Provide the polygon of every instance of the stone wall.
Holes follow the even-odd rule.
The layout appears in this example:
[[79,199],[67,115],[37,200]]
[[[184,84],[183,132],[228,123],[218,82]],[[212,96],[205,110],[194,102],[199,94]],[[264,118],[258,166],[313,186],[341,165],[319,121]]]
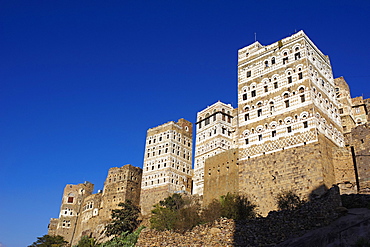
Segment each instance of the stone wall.
[[223,152],[207,159],[205,163],[204,176],[204,193],[203,197],[204,205],[208,204],[214,199],[219,199],[219,197],[228,193],[234,193],[239,191],[238,182],[238,149],[232,149]]
[[337,183],[334,173],[333,154],[333,148],[338,148],[335,144],[319,134],[317,142],[312,143],[297,147],[282,150],[278,152],[267,154],[241,161],[239,167],[239,191],[248,195],[251,201],[257,205],[259,213],[266,216],[269,211],[276,209],[276,196],[282,192],[291,190],[302,198],[307,198],[313,194],[321,194],[328,188]]
[[352,129],[351,133],[347,139],[348,145],[351,150],[353,155],[358,178],[358,184],[360,193],[370,193],[370,170],[369,166],[370,162],[370,123],[366,123],[368,124],[360,125]]

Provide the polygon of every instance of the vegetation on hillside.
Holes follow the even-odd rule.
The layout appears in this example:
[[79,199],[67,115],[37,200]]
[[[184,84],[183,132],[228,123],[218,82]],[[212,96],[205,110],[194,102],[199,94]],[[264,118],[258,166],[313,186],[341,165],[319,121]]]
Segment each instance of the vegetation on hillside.
[[257,216],[256,211],[255,213],[256,206],[250,202],[246,196],[237,194],[228,193],[227,195],[221,196],[219,200],[214,200],[206,207],[202,209],[199,204],[185,199],[179,194],[174,194],[155,205],[152,211],[152,216],[150,220],[151,227],[158,230],[173,230],[181,232],[192,229],[193,227],[202,223],[211,222],[221,217],[223,217],[237,220],[253,218]]
[[34,243],[28,246],[29,247],[63,247],[67,246],[68,241],[65,241],[63,237],[58,235],[58,236],[45,235],[37,238],[37,241],[33,242]]
[[297,195],[292,191],[284,191],[286,192],[279,193],[276,198],[276,202],[278,207],[278,210],[295,210],[300,208],[305,202],[305,201],[300,199],[298,195]]
[[139,217],[140,211],[139,207],[133,204],[130,200],[126,200],[125,203],[120,203],[117,205],[123,208],[121,209],[116,209],[112,210],[112,220],[105,228],[106,232],[104,233],[108,236],[120,236],[121,234],[126,232],[129,233],[133,232],[139,225],[140,224]]

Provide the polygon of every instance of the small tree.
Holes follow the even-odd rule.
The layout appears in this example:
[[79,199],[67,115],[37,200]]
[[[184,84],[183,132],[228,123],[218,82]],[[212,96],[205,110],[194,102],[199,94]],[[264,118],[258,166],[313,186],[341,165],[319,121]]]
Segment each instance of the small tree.
[[212,202],[205,207],[204,208],[202,212],[202,221],[205,222],[212,222],[221,217],[221,204],[219,200],[215,199]]
[[118,236],[125,232],[131,233],[132,232],[139,226],[140,222],[138,219],[140,211],[139,207],[133,204],[130,200],[126,200],[126,201],[127,202],[118,204],[118,206],[122,207],[122,209],[118,209],[112,210],[112,221],[105,227],[107,236]]
[[199,204],[195,203],[190,200],[184,200],[180,194],[174,194],[166,198],[162,201],[155,205],[152,211],[152,215],[150,221],[152,228],[159,230],[171,230],[171,229],[182,232],[189,230],[200,223],[201,221],[198,213],[199,209]]
[[284,191],[286,192],[279,193],[276,198],[277,205],[279,210],[294,210],[298,209],[303,205],[305,201],[300,199],[298,195],[297,195],[292,191]]
[[227,193],[227,194],[223,196],[222,195],[220,199],[221,209],[221,216],[224,217],[231,219],[237,220],[241,220],[246,219],[255,218],[257,214],[255,213],[256,205],[252,204],[245,195],[241,195],[237,194]]
[[73,247],[95,247],[99,245],[97,244],[95,239],[94,238],[90,238],[87,236],[82,236],[77,245]]
[[63,237],[58,235],[57,236],[45,235],[36,239],[38,240],[32,243],[34,244],[27,246],[30,247],[65,247],[68,243],[69,242],[65,241]]

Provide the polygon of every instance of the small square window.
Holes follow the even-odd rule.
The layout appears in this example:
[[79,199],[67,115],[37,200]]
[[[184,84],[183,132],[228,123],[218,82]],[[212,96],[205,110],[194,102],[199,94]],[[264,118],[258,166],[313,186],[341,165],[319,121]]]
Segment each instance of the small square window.
[[243,99],[243,100],[247,100],[247,93],[245,93],[242,95]]
[[295,52],[295,60],[297,60],[301,58],[300,53],[301,52],[297,52],[296,54]]
[[276,130],[275,130],[273,131],[272,132],[272,137],[276,137]]
[[300,96],[301,100],[301,103],[305,102],[305,95],[304,94]]

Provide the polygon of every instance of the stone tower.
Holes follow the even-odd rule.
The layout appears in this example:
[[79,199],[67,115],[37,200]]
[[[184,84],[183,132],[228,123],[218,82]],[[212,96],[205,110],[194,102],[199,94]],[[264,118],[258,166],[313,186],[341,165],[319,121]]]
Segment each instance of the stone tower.
[[101,208],[103,208],[103,212],[100,214],[102,218],[106,219],[110,219],[111,213],[111,209],[117,208],[117,205],[121,202],[125,202],[125,200],[131,200],[135,205],[139,205],[140,199],[141,186],[142,176],[142,169],[131,165],[127,165],[120,167],[114,167],[109,169],[107,177],[104,184],[104,189],[102,195],[102,199]]
[[194,182],[193,194],[203,195],[204,179],[204,168],[206,159],[220,153],[230,149],[233,147],[233,138],[235,131],[234,115],[233,113],[234,109],[230,104],[226,104],[219,101],[203,110],[197,113],[196,132],[196,145],[195,150],[194,171],[193,184]]
[[344,140],[338,101],[331,67],[329,58],[321,52],[302,30],[291,36],[269,45],[261,45],[258,41],[238,51],[238,131],[237,141],[239,149],[238,165],[239,169],[239,191],[247,192],[259,207],[260,213],[265,214],[276,207],[275,199],[277,194],[281,192],[291,190],[302,197],[306,197],[319,194],[334,184],[348,183],[352,186],[354,178],[350,165],[351,164],[350,153],[344,147]]
[[118,204],[125,201],[127,199],[131,200],[134,204],[139,205],[141,183],[142,177],[142,169],[131,165],[127,165],[120,167],[114,167],[109,170],[104,186],[104,190],[92,195],[94,185],[88,182],[82,184],[72,185],[67,185],[64,190],[59,218],[51,218],[48,230],[48,235],[60,235],[72,245],[76,245],[82,236],[90,236],[100,240],[105,237],[104,232],[105,225],[111,220],[111,214],[112,210],[118,208]]
[[141,188],[141,195],[140,202],[142,215],[146,215],[150,213],[153,205],[168,196],[176,192],[191,193],[192,178],[192,123],[184,119],[179,119],[177,123],[172,121],[159,126],[152,128],[147,131],[143,170],[143,178]]
[[289,37],[267,46],[261,45],[258,41],[238,51],[238,100],[240,137],[239,135],[239,147],[245,147],[241,159],[245,159],[291,147],[302,145],[317,141],[317,136],[319,132],[338,146],[344,146],[341,122],[332,71],[328,56],[324,55],[302,31]]
[[59,216],[59,218],[55,218],[51,219],[49,226],[49,235],[59,235],[63,236],[65,240],[71,243],[75,236],[78,223],[78,218],[81,211],[84,199],[92,194],[94,185],[88,182],[83,183],[75,185],[69,184],[65,187],[63,194]]

